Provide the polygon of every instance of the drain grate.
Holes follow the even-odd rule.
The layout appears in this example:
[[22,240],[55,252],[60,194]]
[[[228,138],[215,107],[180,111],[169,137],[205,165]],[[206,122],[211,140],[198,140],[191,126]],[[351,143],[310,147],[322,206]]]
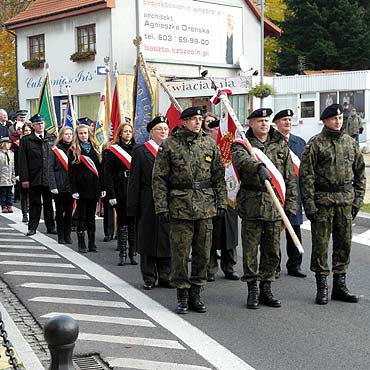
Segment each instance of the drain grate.
[[95,355],[89,355],[89,356],[73,358],[73,363],[76,370],[110,370],[111,368],[106,366],[102,361],[99,356]]

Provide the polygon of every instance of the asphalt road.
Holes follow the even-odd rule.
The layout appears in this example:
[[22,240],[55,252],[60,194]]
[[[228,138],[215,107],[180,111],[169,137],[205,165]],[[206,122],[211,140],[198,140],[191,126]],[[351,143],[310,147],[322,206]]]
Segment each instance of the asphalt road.
[[[288,276],[284,268],[280,277],[273,285],[274,294],[282,301],[282,307],[278,309],[261,306],[259,310],[246,310],[246,283],[224,280],[222,272],[217,273],[216,281],[207,285],[202,297],[210,310],[204,314],[190,313],[181,317],[172,313],[176,303],[176,290],[165,289],[142,290],[142,280],[138,266],[117,266],[118,259],[114,241],[104,243],[101,227],[102,221],[98,221],[98,243],[99,253],[82,256],[71,252],[70,247],[61,247],[39,233],[33,242],[27,242],[27,237],[19,235],[26,227],[20,223],[14,224],[15,214],[12,220],[0,216],[0,253],[29,253],[30,250],[7,249],[6,246],[39,246],[47,249],[31,249],[31,253],[56,255],[61,258],[0,255],[0,261],[32,261],[54,263],[72,264],[74,268],[58,268],[0,264],[1,276],[41,324],[45,323],[47,314],[64,313],[95,316],[79,321],[81,338],[77,344],[75,354],[98,352],[112,364],[117,364],[117,358],[124,358],[127,365],[114,366],[114,369],[156,369],[156,364],[170,363],[178,366],[165,368],[191,370],[203,369],[310,370],[318,369],[339,370],[343,369],[366,370],[370,369],[370,287],[369,283],[370,237],[366,234],[370,226],[370,219],[358,219],[354,228],[355,240],[352,252],[348,283],[350,289],[362,296],[359,304],[351,304],[331,301],[325,307],[314,304],[316,289],[314,275],[309,271],[310,239],[309,224],[305,224],[303,232],[303,245],[305,249],[302,269],[308,273],[308,278],[301,279]],[[61,304],[38,301],[39,297],[57,297],[127,303],[128,308]],[[43,271],[85,275],[89,279],[78,277],[70,278],[3,274],[19,270],[24,271]],[[83,291],[65,289],[54,286],[24,285],[29,284],[57,284],[85,286]],[[22,238],[21,242],[7,242],[2,228],[10,226],[13,239]],[[152,342],[136,342],[126,338],[156,339]],[[119,317],[138,321],[116,324]],[[132,359],[144,361],[140,368],[136,362],[128,365]],[[111,343],[123,335],[126,339],[119,343]],[[237,271],[241,274],[241,261],[239,256]],[[98,322],[103,315],[108,322]],[[40,225],[39,230],[44,232],[44,225]],[[114,316],[113,323],[109,323],[109,318]],[[286,258],[283,247],[283,264]],[[71,248],[76,250],[76,242]]]

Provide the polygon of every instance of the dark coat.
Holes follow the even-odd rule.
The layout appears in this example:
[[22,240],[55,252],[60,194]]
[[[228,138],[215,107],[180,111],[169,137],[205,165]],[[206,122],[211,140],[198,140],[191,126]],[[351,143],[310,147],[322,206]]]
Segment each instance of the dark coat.
[[152,172],[155,158],[143,144],[135,147],[131,164],[131,168],[128,186],[128,215],[137,217],[138,221],[137,236],[137,249],[139,253],[147,256],[158,257],[171,257],[169,237],[169,223],[165,224],[161,224],[158,217],[155,213],[152,189]]
[[[70,188],[68,172],[67,172],[57,156],[56,156],[54,152],[50,159],[49,164],[49,183],[50,189],[58,189],[58,193],[66,192],[70,192]],[[68,157],[69,151],[69,146],[58,143],[57,148],[62,150]]]
[[223,249],[230,250],[235,248],[238,244],[238,215],[237,210],[233,208],[228,206],[226,212],[225,217],[222,218],[216,217],[213,218],[212,249],[213,248],[220,250]]
[[[103,165],[104,167],[105,180],[107,195],[107,199],[116,199],[117,203],[116,208],[127,209],[127,189],[129,177],[129,170],[123,162],[113,153],[107,149],[104,153]],[[124,150],[132,157],[133,152],[134,142],[127,145],[122,143],[120,146]]]
[[[298,156],[300,160],[302,159],[302,155],[306,144],[305,140],[298,136],[291,134],[290,133],[288,142],[288,146],[293,152],[295,154]],[[301,194],[299,186],[299,179],[297,179],[297,199],[298,207],[296,215],[292,220],[291,224],[294,225],[301,225],[303,222],[302,205]]]
[[80,163],[73,163],[74,158],[72,149],[69,152],[69,177],[71,193],[72,194],[78,193],[80,199],[94,199],[101,197],[101,193],[104,189],[104,178],[102,165],[98,158],[97,154],[92,147],[89,153],[88,153],[82,149],[80,154],[90,157],[93,161],[96,167],[99,174],[99,177],[94,174],[81,160]]
[[45,131],[43,140],[36,136],[34,131],[29,135],[22,137],[18,155],[18,160],[20,183],[28,181],[30,183],[30,187],[39,186],[49,186],[49,177],[48,173],[49,167],[49,160],[53,154],[51,148],[55,141],[55,136],[50,134]]

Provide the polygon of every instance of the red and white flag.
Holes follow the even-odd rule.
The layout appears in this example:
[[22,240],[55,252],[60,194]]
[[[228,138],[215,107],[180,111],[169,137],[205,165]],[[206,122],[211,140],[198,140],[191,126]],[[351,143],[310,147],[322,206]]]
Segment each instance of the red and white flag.
[[170,133],[174,127],[179,126],[181,125],[180,118],[180,113],[164,89],[159,84],[158,91],[158,98],[159,112],[168,119],[169,123],[169,127]]

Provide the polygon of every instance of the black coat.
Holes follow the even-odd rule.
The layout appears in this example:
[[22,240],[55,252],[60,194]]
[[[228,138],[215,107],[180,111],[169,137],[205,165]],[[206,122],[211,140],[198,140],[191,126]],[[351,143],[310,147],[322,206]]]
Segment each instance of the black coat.
[[[123,162],[113,153],[107,149],[104,153],[103,165],[104,169],[106,190],[107,192],[107,199],[117,199],[117,208],[127,209],[127,191],[129,170]],[[134,143],[126,144],[120,144],[121,148],[127,152],[131,157],[133,152]]]
[[[67,172],[57,156],[56,156],[54,152],[50,159],[49,164],[49,183],[50,189],[58,189],[58,193],[66,192],[70,192],[70,188],[68,172]],[[63,145],[62,143],[58,143],[57,148],[62,150],[68,158],[69,150],[69,145]]]
[[49,177],[48,172],[50,159],[53,154],[51,148],[55,141],[55,136],[50,134],[45,131],[43,140],[36,136],[34,131],[29,135],[22,137],[18,155],[18,161],[20,182],[29,182],[31,187],[42,185],[45,186],[49,186]]
[[92,147],[89,153],[88,153],[82,149],[80,154],[90,157],[93,161],[96,167],[99,174],[99,177],[94,174],[81,160],[80,163],[72,163],[74,159],[73,151],[69,150],[69,168],[68,166],[71,194],[78,193],[80,199],[94,199],[101,197],[101,193],[104,189],[104,183],[103,170],[102,165],[98,158],[97,154]]
[[169,237],[169,224],[161,224],[158,217],[155,213],[152,189],[152,172],[155,158],[143,144],[135,147],[131,164],[131,168],[128,186],[128,215],[137,217],[138,221],[137,236],[137,249],[139,253],[147,256],[158,257],[171,257]]
[[228,206],[226,213],[224,218],[213,217],[213,222],[212,247],[219,250],[222,249],[230,250],[234,248],[238,245],[238,215],[237,210],[233,208]]

